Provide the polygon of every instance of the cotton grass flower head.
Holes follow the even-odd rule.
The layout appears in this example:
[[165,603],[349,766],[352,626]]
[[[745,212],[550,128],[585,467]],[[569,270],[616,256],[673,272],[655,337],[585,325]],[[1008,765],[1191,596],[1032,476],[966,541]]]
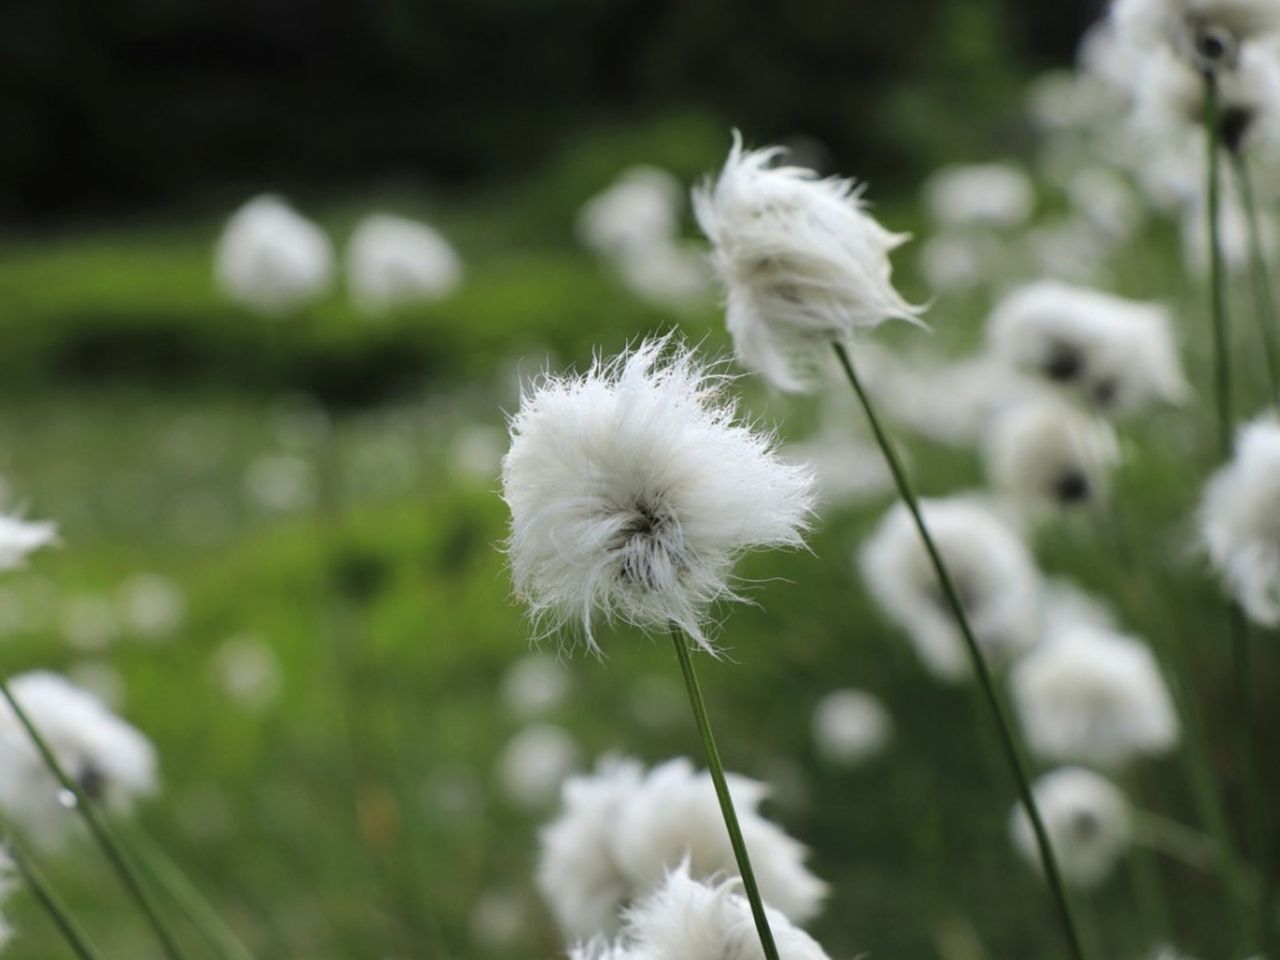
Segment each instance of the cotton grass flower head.
[[1031,752],[1053,762],[1082,762],[1111,770],[1141,757],[1163,755],[1175,746],[1180,735],[1178,719],[1168,690],[1151,650],[1139,640],[1084,622],[1061,630],[1020,659],[1011,672],[1010,682],[1013,704]]
[[[143,734],[107,709],[99,700],[58,675],[46,672],[32,672],[13,677],[7,685],[66,772],[90,798],[118,812],[127,812],[136,800],[153,794],[157,787],[157,757],[153,746]],[[0,811],[43,846],[57,847],[77,821],[66,808],[62,789],[8,703],[0,700]]]
[[932,219],[941,226],[951,228],[976,228],[1011,229],[1025,224],[1031,217],[1035,202],[1034,186],[1028,174],[1019,167],[1006,163],[986,163],[966,165],[951,165],[935,171],[925,183],[923,190],[925,205]]
[[230,218],[218,242],[215,254],[215,272],[220,287],[231,300],[254,312],[269,316],[283,316],[316,299],[328,289],[331,278],[333,253],[330,241],[319,227],[299,214],[282,199],[272,195],[263,195],[249,201]]
[[[975,499],[954,498],[920,501],[922,516],[948,569],[980,647],[992,663],[999,666],[1033,645],[1038,637],[1042,580],[1027,548],[1015,530],[992,509]],[[970,676],[969,657],[954,614],[911,517],[902,503],[891,508],[860,552],[859,563],[869,591],[890,620],[905,631],[926,669],[943,681],[958,681]]]
[[522,657],[508,669],[502,680],[501,693],[503,704],[510,713],[519,719],[526,720],[551,713],[563,703],[569,691],[570,679],[566,666],[557,657],[544,653],[535,652]]
[[678,180],[667,171],[652,166],[638,165],[624,170],[610,186],[583,205],[577,217],[577,235],[585,246],[604,257],[615,258],[664,242],[672,242],[678,231],[683,190]]
[[1129,300],[1057,281],[1037,281],[1014,290],[999,302],[988,319],[987,334],[993,354],[1015,369],[1070,390],[1102,411],[1133,412],[1154,402],[1178,403],[1188,392],[1172,332],[1169,313],[1159,305]]
[[712,263],[725,293],[727,323],[739,360],[783,391],[800,391],[809,386],[821,351],[833,342],[846,343],[858,329],[872,328],[892,318],[916,321],[922,309],[908,303],[892,286],[889,253],[908,238],[888,231],[866,212],[860,189],[850,179],[820,178],[814,171],[775,163],[784,151],[777,147],[747,151],[735,132],[733,147],[717,180],[695,187],[693,201],[698,224],[712,245]]
[[1233,460],[1214,475],[1206,486],[1199,512],[1200,536],[1212,563],[1230,595],[1238,602],[1251,620],[1266,627],[1280,626],[1280,421],[1267,414],[1239,428]]
[[[1121,791],[1107,778],[1081,767],[1063,767],[1040,777],[1033,786],[1033,793],[1063,878],[1067,883],[1080,888],[1093,887],[1106,880],[1130,845],[1132,829],[1128,802]],[[1037,870],[1041,869],[1040,856],[1031,823],[1022,804],[1017,804],[1010,815],[1010,834],[1016,849]]]
[[811,724],[814,739],[819,755],[832,766],[851,767],[861,765],[881,753],[892,735],[892,719],[882,703],[871,694],[861,690],[846,689],[835,691],[823,697],[814,708]]
[[14,516],[0,515],[0,572],[21,568],[26,562],[29,555],[38,549],[55,544],[57,540],[56,526],[49,522],[30,522]]
[[1106,498],[1110,472],[1118,460],[1119,446],[1111,425],[1082,411],[1070,403],[1052,395],[1015,406],[996,419],[986,444],[987,470],[996,488],[1022,507],[1034,511],[1090,505]]
[[[692,875],[687,864],[680,864],[667,874],[661,885],[625,913],[623,927],[617,939],[611,943],[601,939],[576,947],[570,954],[571,960],[763,960],[764,954],[748,901],[740,892],[740,882],[735,879],[705,882]],[[765,909],[781,960],[828,960],[820,945],[778,911]]]
[[[671,760],[647,772],[635,761],[611,759],[602,762],[592,776],[571,779],[565,786],[563,811],[543,832],[537,883],[568,940],[614,932],[619,910],[660,886],[668,872],[685,862],[693,877],[737,876],[736,861],[725,830],[711,778],[684,759]],[[764,901],[798,923],[817,914],[827,887],[804,867],[805,848],[757,811],[767,792],[763,784],[732,774],[727,779]]]
[[754,547],[800,547],[812,504],[813,480],[809,469],[782,461],[773,438],[738,421],[734,404],[719,392],[724,380],[697,361],[689,349],[669,338],[647,341],[609,361],[597,360],[585,375],[547,376],[526,391],[510,424],[511,445],[502,465],[503,496],[512,513],[508,549],[516,591],[549,632],[579,624],[590,648],[595,651],[594,621],[618,619],[654,631],[677,625],[707,651],[712,649],[705,630],[710,605],[719,600],[739,599],[728,582],[735,559]]
[[438,300],[452,293],[462,281],[463,267],[460,257],[444,235],[430,225],[407,218],[388,214],[375,214],[364,217],[355,228],[346,251],[347,282],[356,304],[370,313],[379,313],[409,304]]
[[1242,44],[1280,31],[1280,7],[1272,0],[1116,0],[1112,8],[1112,18],[1119,33],[1138,47],[1167,44],[1199,69],[1217,69],[1232,66]]
[[498,780],[507,798],[518,806],[530,809],[539,809],[550,805],[558,794],[562,785],[577,765],[579,753],[576,742],[566,730],[553,724],[539,723],[525,727],[510,740],[499,757],[497,768]]

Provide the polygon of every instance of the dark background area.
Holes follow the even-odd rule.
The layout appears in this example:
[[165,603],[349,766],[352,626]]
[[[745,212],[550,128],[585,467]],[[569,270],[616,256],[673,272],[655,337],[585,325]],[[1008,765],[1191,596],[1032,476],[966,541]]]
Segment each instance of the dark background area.
[[677,108],[702,110],[764,141],[804,132],[880,181],[915,177],[940,155],[980,155],[992,134],[1007,139],[1021,80],[1032,70],[1069,62],[1077,39],[1103,6],[1098,0],[1030,4],[1021,0],[813,0],[797,3],[718,0],[204,0],[22,0],[8,5],[0,39],[0,214],[10,225],[189,204],[267,185],[292,192],[403,180],[475,185],[533,170],[569,132],[605,120],[630,120]]

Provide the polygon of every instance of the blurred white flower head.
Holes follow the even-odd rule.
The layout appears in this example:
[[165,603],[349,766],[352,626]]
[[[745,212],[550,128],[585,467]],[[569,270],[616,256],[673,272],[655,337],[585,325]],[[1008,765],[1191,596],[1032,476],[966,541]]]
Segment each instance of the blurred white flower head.
[[213,670],[219,685],[233,702],[248,709],[262,709],[277,699],[283,686],[282,673],[278,658],[270,645],[252,634],[237,634],[223,642],[214,657]]
[[677,234],[684,189],[677,179],[665,170],[649,166],[638,165],[624,170],[610,186],[586,202],[579,212],[577,222],[578,237],[584,245],[600,255],[612,258],[662,243],[670,243]]
[[[667,874],[661,885],[625,912],[622,930],[613,944],[599,938],[571,950],[570,960],[763,960],[764,956],[747,899],[739,892],[740,882],[735,879],[705,882],[694,878],[687,864],[680,864]],[[829,960],[820,945],[778,911],[765,909],[782,960]]]
[[545,653],[531,653],[517,660],[507,671],[502,681],[501,692],[503,702],[509,712],[518,719],[527,720],[550,713],[562,704],[569,692],[570,677],[565,665],[556,657]]
[[[1237,191],[1228,187],[1221,192],[1218,221],[1219,247],[1225,269],[1232,274],[1242,274],[1250,268],[1251,242],[1246,209]],[[1182,251],[1185,264],[1189,272],[1203,280],[1208,276],[1210,260],[1206,223],[1206,200],[1198,195],[1184,206],[1181,219]],[[1270,262],[1278,250],[1277,222],[1269,207],[1256,210],[1263,256]]]
[[375,214],[364,217],[357,225],[346,249],[347,281],[356,305],[372,314],[418,302],[438,300],[452,293],[461,282],[463,273],[462,261],[450,243],[439,231],[428,225],[408,218],[386,214]]
[[58,543],[56,526],[49,522],[31,522],[12,516],[0,515],[0,572],[16,569],[22,567],[30,554],[37,550]]
[[[994,665],[1001,665],[1035,644],[1039,632],[1042,580],[1031,556],[1019,535],[1000,516],[980,502],[963,498],[921,500],[923,518],[947,567],[980,646]],[[958,681],[971,675],[968,654],[954,616],[919,535],[905,507],[899,503],[890,510],[860,551],[860,566],[869,591],[890,620],[905,631],[925,667],[940,680]]]
[[120,624],[115,603],[107,596],[83,592],[66,599],[60,604],[59,623],[62,633],[68,644],[79,651],[99,651],[109,646],[120,637]]
[[577,765],[579,753],[577,744],[568,732],[559,726],[546,723],[540,723],[525,727],[510,740],[498,758],[497,777],[507,798],[516,805],[531,809],[546,807],[554,801],[562,785]]
[[269,316],[285,315],[320,297],[330,286],[334,252],[329,239],[319,227],[299,214],[281,198],[264,194],[249,201],[230,218],[218,242],[215,254],[215,273],[220,286],[227,297],[251,311]]
[[1233,460],[1219,470],[1207,484],[1199,512],[1200,534],[1211,561],[1228,590],[1251,620],[1268,627],[1280,626],[1280,422],[1268,414],[1239,428]]
[[644,246],[628,247],[614,262],[622,281],[634,293],[641,298],[656,304],[681,309],[702,303],[710,290],[710,276],[702,251],[674,241],[658,241]]
[[1083,762],[1107,768],[1116,768],[1140,757],[1166,754],[1179,742],[1179,722],[1168,690],[1151,650],[1140,641],[1099,627],[1081,623],[1059,630],[1016,663],[1009,677],[1013,704],[1029,747],[1036,756],[1055,762]]
[[871,694],[860,690],[846,689],[832,692],[821,699],[815,707],[811,721],[814,740],[819,754],[826,762],[834,766],[853,767],[869,761],[883,751],[891,736],[893,727],[891,717],[881,702]]
[[[67,773],[89,797],[119,812],[127,812],[135,800],[153,794],[157,787],[157,758],[153,746],[143,734],[107,709],[96,697],[78,688],[59,675],[34,671],[10,679],[10,690]],[[67,799],[53,774],[49,771],[25,729],[6,702],[0,701],[0,810],[40,845],[55,847],[79,820],[68,811]]]
[[944,293],[962,293],[999,280],[1001,267],[1007,266],[1008,260],[998,238],[987,233],[975,234],[945,232],[930,237],[920,245],[917,260],[920,271],[931,289]]
[[449,449],[450,466],[457,475],[470,481],[482,481],[491,485],[500,473],[502,459],[506,446],[506,432],[497,426],[481,423],[474,423],[462,427],[454,436]]
[[[1130,845],[1131,829],[1129,805],[1122,792],[1107,778],[1081,767],[1063,767],[1041,776],[1033,786],[1033,793],[1064,881],[1076,887],[1087,888],[1103,882],[1111,873]],[[1030,820],[1021,804],[1016,804],[1010,816],[1010,833],[1017,852],[1038,871],[1042,869],[1038,848]]]
[[[723,823],[710,775],[677,758],[645,772],[634,760],[606,760],[592,776],[575,778],[565,785],[563,811],[543,832],[543,849],[537,881],[568,940],[614,932],[620,909],[660,886],[666,874],[684,861],[694,877],[707,878],[737,875],[736,862]],[[761,783],[730,774],[729,785],[763,898],[769,905],[799,923],[817,913],[827,886],[805,869],[805,848],[758,812],[767,791]]]
[[172,579],[157,573],[145,573],[132,576],[122,584],[119,593],[120,618],[127,629],[144,639],[157,640],[171,636],[182,626],[186,616],[186,597],[181,587]]
[[996,419],[986,441],[987,470],[996,488],[1021,507],[1035,512],[1047,508],[1067,508],[1097,503],[1107,495],[1111,471],[1119,458],[1119,447],[1113,428],[1105,421],[1082,411],[1070,403],[1051,395],[1015,406]]
[[247,466],[244,476],[244,488],[248,496],[255,505],[265,510],[281,512],[304,509],[316,501],[318,481],[315,470],[310,461],[301,456],[287,453],[263,454],[256,458]]
[[771,437],[737,421],[734,404],[719,392],[723,378],[707,370],[684,346],[666,338],[648,341],[610,361],[597,361],[585,375],[544,378],[525,393],[510,424],[511,445],[503,463],[503,496],[512,513],[508,549],[516,592],[551,632],[577,623],[594,650],[593,622],[600,616],[662,631],[675,623],[707,650],[711,648],[704,628],[710,604],[735,598],[729,579],[735,559],[752,548],[800,546],[812,503],[813,479],[808,469],[783,462]]
[[738,134],[718,180],[695,187],[693,201],[698,223],[712,245],[712,261],[726,296],[727,322],[739,360],[782,390],[806,389],[821,354],[834,341],[846,343],[858,329],[874,327],[892,318],[916,321],[922,309],[908,303],[892,286],[889,253],[906,240],[905,235],[890,233],[866,212],[860,190],[850,179],[820,178],[811,170],[774,164],[782,148],[745,151]]
[[506,888],[496,888],[484,892],[472,904],[468,920],[471,937],[480,947],[498,951],[509,951],[517,947],[528,934],[529,919],[525,903],[518,890]]
[[1055,281],[1038,281],[1016,289],[999,302],[988,320],[988,337],[993,353],[1014,368],[1069,389],[1102,410],[1128,412],[1155,402],[1179,402],[1188,392],[1167,311],[1159,305],[1128,300],[1100,292]]
[[1105,238],[1116,242],[1128,239],[1141,224],[1145,211],[1133,188],[1121,174],[1103,165],[1094,164],[1075,171],[1070,177],[1065,188],[1068,199],[1075,210]]
[[1169,45],[1199,68],[1230,68],[1237,56],[1241,45],[1250,40],[1280,31],[1280,6],[1272,0],[1116,0],[1112,8],[1112,18],[1119,33],[1128,41],[1139,46]]
[[1030,176],[1021,168],[1006,162],[947,166],[933,172],[923,186],[924,203],[933,221],[942,227],[1011,229],[1024,225],[1031,217],[1035,203],[1035,191]]

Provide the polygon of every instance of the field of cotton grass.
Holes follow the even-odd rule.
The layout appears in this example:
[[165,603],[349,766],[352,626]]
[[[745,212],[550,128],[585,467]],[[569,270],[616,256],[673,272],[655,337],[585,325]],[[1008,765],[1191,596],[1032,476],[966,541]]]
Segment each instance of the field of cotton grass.
[[1280,564],[1280,338],[1273,285],[1280,177],[1280,5],[1273,0],[1121,0],[1081,41],[1077,66],[1037,77],[1025,92],[1025,146],[941,166],[911,194],[882,195],[812,141],[773,145],[690,116],[578,143],[512,196],[392,194],[313,203],[263,192],[222,218],[11,240],[0,251],[6,377],[18,388],[0,409],[0,843],[0,954],[5,960],[252,957],[633,960],[825,960],[831,958],[1233,960],[1274,955],[1277,937]]

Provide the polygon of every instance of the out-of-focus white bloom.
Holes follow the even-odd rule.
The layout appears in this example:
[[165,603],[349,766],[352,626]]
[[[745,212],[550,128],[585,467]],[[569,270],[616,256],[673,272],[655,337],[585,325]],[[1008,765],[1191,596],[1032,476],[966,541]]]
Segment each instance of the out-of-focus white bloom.
[[1100,418],[1086,414],[1061,398],[1048,397],[1018,405],[997,418],[989,435],[986,449],[988,473],[998,489],[1026,508],[1069,507],[1094,503],[1106,496],[1110,473],[1119,457],[1118,443],[1112,427]]
[[278,697],[282,687],[282,673],[276,653],[267,643],[250,634],[238,634],[227,639],[220,647],[215,655],[213,667],[218,682],[227,695],[239,705],[252,709],[260,709],[270,704]]
[[712,261],[726,295],[727,322],[739,360],[783,390],[801,390],[808,386],[819,355],[834,341],[847,342],[857,329],[874,327],[889,319],[916,320],[921,310],[905,301],[892,285],[889,253],[905,241],[905,235],[891,233],[865,212],[860,189],[850,180],[818,177],[812,170],[775,165],[782,148],[745,151],[736,132],[732,149],[718,180],[699,185],[692,196],[699,226],[713,245]]
[[1093,404],[1107,410],[1132,411],[1154,401],[1177,402],[1188,393],[1173,337],[1168,312],[1159,305],[1134,301],[1054,281],[1038,281],[1015,290],[998,304],[988,320],[988,337],[993,353],[1016,369],[1075,390]]
[[[920,507],[926,524],[952,578],[978,642],[994,665],[1002,664],[1033,645],[1038,638],[1042,580],[1026,547],[1009,525],[983,504],[965,498],[921,500]],[[969,676],[970,664],[963,638],[919,534],[904,505],[893,506],[861,550],[860,565],[869,590],[889,618],[906,632],[925,666],[941,680],[956,681]]]
[[849,689],[835,691],[820,700],[814,710],[812,720],[813,735],[819,753],[829,763],[839,766],[857,766],[873,758],[883,750],[892,733],[892,720],[883,705],[872,695],[863,691]]
[[60,628],[69,645],[80,651],[98,651],[108,646],[118,639],[120,630],[115,604],[107,597],[94,594],[78,594],[63,601],[59,615]]
[[569,675],[564,665],[556,657],[542,653],[532,653],[520,659],[509,668],[502,681],[501,691],[503,701],[508,711],[518,718],[524,720],[544,715],[554,710],[564,701],[569,689]]
[[[1079,888],[1096,886],[1107,878],[1130,845],[1131,829],[1128,803],[1121,791],[1108,779],[1082,767],[1063,767],[1040,777],[1033,786],[1033,793],[1064,881]],[[1030,820],[1022,805],[1014,806],[1010,819],[1010,833],[1016,849],[1037,870],[1041,869],[1040,855]]]
[[580,241],[593,251],[608,257],[620,257],[630,251],[645,248],[660,242],[670,242],[677,234],[683,190],[677,179],[666,171],[651,166],[634,166],[622,172],[609,187],[585,203],[578,214],[577,230]]
[[948,233],[932,236],[921,245],[918,257],[919,267],[926,281],[932,289],[945,293],[957,293],[967,291],[999,279],[998,270],[1008,265],[998,238],[986,233]]
[[1041,130],[1054,133],[1063,132],[1082,132],[1115,117],[1123,107],[1123,98],[1107,83],[1088,73],[1069,70],[1053,70],[1040,75],[1030,85],[1026,100],[1027,111],[1033,123]]
[[1067,197],[1079,214],[1109,240],[1118,241],[1128,239],[1142,222],[1144,211],[1132,188],[1121,175],[1103,166],[1093,165],[1076,171],[1070,178],[1066,186]]
[[1035,269],[1045,282],[1050,280],[1082,284],[1098,282],[1106,274],[1110,249],[1108,239],[1101,234],[1093,224],[1078,213],[1049,219],[1028,230],[1023,240]]
[[299,214],[278,196],[262,195],[248,202],[230,218],[219,240],[215,255],[215,272],[220,286],[229,298],[252,311],[271,316],[286,314],[317,298],[327,290],[331,279],[333,252],[330,241],[319,227]]
[[126,628],[143,638],[160,639],[171,635],[182,626],[186,615],[186,597],[180,586],[169,578],[159,574],[137,574],[129,579],[121,586],[119,593],[120,616]]
[[450,464],[457,474],[468,479],[492,483],[500,474],[502,457],[505,450],[506,433],[497,427],[484,424],[473,424],[463,428],[455,435],[450,448]]
[[1019,167],[1005,163],[980,164],[947,166],[936,171],[926,180],[923,190],[925,205],[933,220],[941,226],[954,228],[979,227],[1010,229],[1023,225],[1030,219],[1035,203],[1035,193],[1030,177]]
[[710,289],[710,277],[704,257],[700,251],[669,241],[660,241],[641,246],[630,247],[614,261],[620,277],[628,288],[640,298],[660,305],[683,308],[705,301]]
[[1180,724],[1154,656],[1146,645],[1132,638],[1082,623],[1060,631],[1024,656],[1011,670],[1010,681],[1014,706],[1031,751],[1050,761],[1075,761],[1113,768],[1141,756],[1165,754],[1177,744]]
[[57,543],[56,525],[49,522],[29,522],[16,517],[0,515],[0,571],[16,569],[24,565],[28,556],[36,550]]
[[1118,31],[1134,44],[1154,46],[1166,43],[1197,66],[1228,67],[1232,65],[1241,45],[1251,39],[1280,31],[1280,6],[1272,0],[1116,0],[1112,8],[1112,17]]
[[468,922],[472,939],[482,947],[494,950],[510,950],[518,946],[527,931],[528,919],[525,902],[516,889],[496,888],[482,893],[472,904]]
[[314,468],[308,460],[298,455],[283,454],[264,454],[251,462],[246,469],[244,477],[245,490],[251,500],[262,509],[282,512],[306,508],[315,502],[317,491],[317,481]]
[[545,807],[553,802],[562,784],[569,776],[578,762],[578,748],[572,737],[563,728],[549,724],[536,724],[524,728],[512,738],[504,749],[498,761],[498,778],[508,798],[516,804],[529,808]]
[[[739,892],[740,882],[733,879],[709,883],[694,879],[686,863],[673,869],[658,888],[626,912],[622,931],[614,944],[599,940],[571,951],[570,960],[764,960],[748,900]],[[782,960],[829,960],[820,945],[782,914],[767,907],[767,917]]]
[[1280,626],[1280,423],[1266,415],[1243,426],[1237,435],[1234,459],[1215,474],[1206,487],[1199,513],[1200,534],[1211,560],[1229,592],[1254,622],[1270,627]]
[[1078,627],[1085,627],[1100,631],[1113,631],[1115,627],[1115,618],[1109,607],[1102,601],[1070,582],[1062,579],[1054,579],[1047,583],[1044,596],[1042,641],[1047,642]]
[[552,631],[578,622],[594,650],[593,621],[619,619],[645,628],[664,629],[675,623],[707,650],[711,648],[703,627],[709,605],[720,599],[736,599],[728,579],[737,556],[754,547],[799,546],[812,504],[813,479],[808,469],[787,463],[778,456],[773,438],[737,422],[735,406],[718,391],[722,379],[701,365],[687,349],[666,338],[647,342],[613,360],[596,362],[584,376],[547,377],[526,392],[510,425],[512,442],[503,464],[503,494],[512,516],[508,549],[516,592]]
[[892,479],[881,452],[874,442],[856,433],[857,411],[839,394],[841,402],[822,409],[820,425],[815,434],[803,441],[789,444],[784,449],[785,457],[794,462],[808,464],[815,473],[820,500],[826,506],[864,501],[892,488]]
[[364,217],[356,227],[346,250],[347,279],[356,304],[370,312],[381,312],[415,302],[437,300],[453,292],[461,282],[463,271],[461,259],[446,238],[431,226],[403,217],[385,214],[375,214]]
[[[127,811],[135,800],[153,793],[157,785],[157,758],[152,744],[139,731],[109,711],[98,699],[59,676],[48,672],[31,672],[11,678],[8,687],[67,773],[89,797],[117,811]],[[7,703],[0,700],[0,810],[41,845],[56,846],[77,821],[68,809],[60,785],[45,765],[35,745]]]
[[[574,778],[565,785],[563,811],[542,833],[543,850],[536,879],[567,939],[582,939],[615,931],[620,909],[661,885],[665,875],[684,860],[695,877],[736,876],[737,868],[709,775],[680,758],[661,765],[645,774],[640,764],[627,760],[605,760],[592,776]],[[757,812],[766,790],[760,783],[730,774],[729,786],[764,900],[797,922],[815,914],[827,887],[804,868],[805,849]]]

